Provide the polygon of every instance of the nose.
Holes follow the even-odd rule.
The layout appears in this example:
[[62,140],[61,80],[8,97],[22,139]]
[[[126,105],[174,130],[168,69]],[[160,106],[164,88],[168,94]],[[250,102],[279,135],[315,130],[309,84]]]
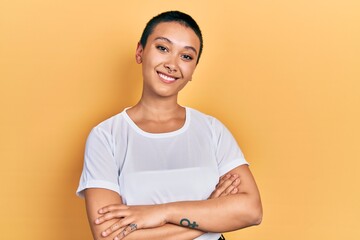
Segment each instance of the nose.
[[165,65],[164,63],[164,66],[166,70],[169,74],[177,71],[175,66],[171,64],[166,63]]
[[164,67],[169,74],[172,73],[177,72],[178,68],[177,69],[176,57],[171,57],[173,56],[169,57],[165,63],[164,62]]

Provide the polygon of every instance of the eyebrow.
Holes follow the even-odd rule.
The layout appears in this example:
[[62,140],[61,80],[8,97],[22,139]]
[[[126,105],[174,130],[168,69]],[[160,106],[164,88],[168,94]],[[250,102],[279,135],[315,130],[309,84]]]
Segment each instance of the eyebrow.
[[[154,39],[154,41],[159,40],[165,41],[172,45],[173,45],[173,42],[169,39],[165,37],[158,37]],[[194,51],[196,54],[197,56],[197,52],[195,48],[191,46],[186,46],[183,48]]]

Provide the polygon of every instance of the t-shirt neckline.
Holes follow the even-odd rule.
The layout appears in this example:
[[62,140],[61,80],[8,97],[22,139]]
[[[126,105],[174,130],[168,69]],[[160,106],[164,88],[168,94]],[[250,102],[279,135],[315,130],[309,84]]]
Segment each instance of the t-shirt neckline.
[[134,130],[138,133],[144,136],[151,138],[159,138],[172,137],[180,134],[186,131],[190,123],[191,117],[190,110],[188,107],[184,107],[185,109],[185,121],[182,127],[176,130],[170,132],[158,133],[153,133],[147,132],[143,130],[139,127],[136,124],[130,117],[127,113],[126,111],[132,107],[128,107],[123,110],[122,114],[127,122],[131,127]]

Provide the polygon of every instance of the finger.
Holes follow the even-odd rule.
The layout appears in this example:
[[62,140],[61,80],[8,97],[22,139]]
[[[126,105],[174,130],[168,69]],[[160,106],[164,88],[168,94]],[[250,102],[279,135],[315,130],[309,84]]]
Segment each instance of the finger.
[[219,197],[224,196],[226,196],[230,194],[234,194],[238,192],[238,187],[240,183],[240,179],[238,178],[234,180],[231,184],[231,185],[226,188]]
[[229,186],[229,187],[225,189],[226,190],[222,192],[219,197],[230,195],[228,194],[233,191],[236,187],[232,185]]
[[239,178],[235,178],[238,176],[231,176],[231,178],[227,179],[222,185],[218,187],[218,191],[217,192],[218,196],[217,197],[227,196],[232,191],[238,186],[240,182]]
[[[227,189],[234,183],[235,184],[237,184],[236,180],[238,179],[238,175],[231,175],[231,177],[230,178],[226,178],[226,180],[222,182],[222,183],[218,185],[214,191],[211,196],[211,198],[214,198],[219,197],[224,194]],[[233,187],[231,187],[231,190],[233,190]]]
[[217,187],[221,185],[222,183],[223,185],[223,182],[229,179],[232,175],[230,174],[225,174],[227,175],[223,175],[221,178],[220,176],[219,183],[218,182]]
[[122,218],[127,216],[127,211],[125,210],[116,210],[118,211],[114,211],[108,212],[101,216],[96,219],[95,222],[97,224],[101,224],[106,221],[117,218]]
[[221,193],[222,195],[224,191],[223,187],[217,187],[212,193],[210,196],[210,200],[211,199],[217,198],[221,196]]
[[116,204],[112,205],[109,205],[99,209],[98,212],[100,214],[105,214],[105,213],[117,210],[121,210],[128,209],[128,206],[123,204]]
[[232,176],[231,174],[227,174],[220,177],[220,178],[218,183],[215,188],[215,189],[211,194],[209,198],[210,199],[216,198],[220,196],[224,188],[224,183],[229,180]]
[[230,194],[234,194],[238,193],[239,189],[237,187],[233,189],[230,193]]
[[224,180],[228,179],[232,176],[229,172],[228,174],[226,174],[220,177],[220,180]]
[[120,229],[121,229],[121,225],[120,221],[116,223],[111,226],[102,232],[101,235],[102,237],[106,237],[113,233],[114,232]]
[[215,188],[215,189],[211,194],[209,198],[209,199],[213,199],[218,197],[221,193],[218,189],[219,188]]
[[[231,175],[233,174],[225,174],[227,175],[223,175],[219,180],[219,183],[217,184],[215,189],[211,194],[209,198],[210,199],[216,198],[224,195],[225,194],[227,194],[233,190],[233,187],[230,187],[232,188],[228,190],[226,189],[232,184],[234,184],[236,186],[241,182],[235,181],[239,178],[237,174]],[[228,191],[225,193],[224,193],[226,190]]]
[[131,224],[132,220],[128,218],[123,218],[102,232],[101,235],[104,237],[108,236],[114,232],[119,230],[124,229]]
[[225,178],[220,182],[222,186],[223,184],[227,185],[232,184],[235,180],[239,178],[240,177],[236,174],[232,175],[231,173],[230,176],[230,177]]
[[237,183],[238,179],[239,181],[239,177],[236,173],[235,175],[233,175],[226,181],[228,185],[230,182],[230,184],[234,184]]
[[125,227],[123,231],[122,231],[113,239],[115,240],[119,240],[124,238],[128,235],[136,230],[137,230],[137,224],[133,223],[130,224],[126,227]]
[[236,178],[231,184],[231,186],[238,187],[239,186],[241,181],[240,178]]
[[240,182],[240,178],[237,178],[233,181],[232,181],[231,185],[227,187],[224,191],[222,195],[226,195],[230,194],[233,190],[239,186]]

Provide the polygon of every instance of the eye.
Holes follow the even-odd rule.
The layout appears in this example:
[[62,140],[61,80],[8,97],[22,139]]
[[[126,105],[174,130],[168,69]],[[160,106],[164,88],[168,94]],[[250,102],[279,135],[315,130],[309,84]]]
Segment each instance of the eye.
[[181,58],[187,61],[189,61],[193,60],[193,57],[189,55],[184,54],[184,55],[181,56]]
[[159,45],[155,47],[157,48],[157,49],[162,52],[168,52],[168,49],[166,47]]

